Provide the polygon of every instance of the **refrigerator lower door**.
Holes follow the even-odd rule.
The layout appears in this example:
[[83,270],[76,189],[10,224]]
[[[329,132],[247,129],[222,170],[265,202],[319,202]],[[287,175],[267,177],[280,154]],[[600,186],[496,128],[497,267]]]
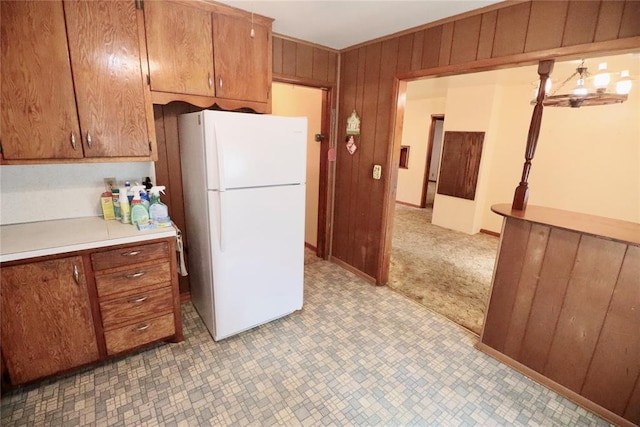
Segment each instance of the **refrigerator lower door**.
[[240,189],[223,192],[209,192],[211,211],[211,237],[213,257],[213,281],[215,328],[214,340],[219,340],[286,315],[302,308],[303,302],[304,238],[304,211],[305,189],[304,185]]

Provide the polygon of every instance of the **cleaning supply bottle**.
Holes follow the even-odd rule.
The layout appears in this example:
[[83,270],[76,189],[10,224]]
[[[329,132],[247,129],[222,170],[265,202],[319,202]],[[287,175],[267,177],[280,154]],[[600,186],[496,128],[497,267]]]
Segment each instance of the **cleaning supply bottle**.
[[129,201],[127,195],[127,189],[123,187],[119,191],[119,196],[121,220],[122,224],[131,224],[131,215]]
[[151,200],[149,208],[149,216],[156,226],[161,227],[166,227],[171,226],[171,221],[168,212],[168,208],[165,204],[160,201],[160,192],[164,193],[165,186],[153,186],[149,191],[151,195]]
[[112,191],[113,203],[115,219],[119,221],[121,221],[120,200],[120,189],[118,188],[113,188]]
[[133,198],[131,208],[131,223],[137,226],[140,224],[148,224],[149,220],[149,214],[147,208],[141,203],[141,199],[140,192],[144,190],[144,186],[133,186],[132,189],[134,195]]

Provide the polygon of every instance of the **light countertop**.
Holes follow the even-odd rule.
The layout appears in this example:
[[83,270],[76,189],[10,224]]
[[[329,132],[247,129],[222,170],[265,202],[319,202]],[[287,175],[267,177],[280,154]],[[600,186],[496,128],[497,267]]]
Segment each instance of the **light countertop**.
[[176,230],[172,227],[139,231],[135,226],[114,220],[106,221],[101,217],[87,217],[79,218],[6,225],[0,226],[0,262],[4,262],[77,251],[131,243],[176,236]]

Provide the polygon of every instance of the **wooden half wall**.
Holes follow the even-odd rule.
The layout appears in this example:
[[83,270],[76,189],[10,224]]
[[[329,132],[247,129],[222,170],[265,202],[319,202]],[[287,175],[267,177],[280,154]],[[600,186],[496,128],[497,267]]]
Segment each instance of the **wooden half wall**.
[[[640,1],[634,0],[586,1],[522,1],[501,3],[351,48],[340,53],[340,89],[332,256],[351,266],[380,283],[385,283],[387,279],[389,238],[386,225],[392,221],[393,209],[386,210],[389,200],[395,200],[394,162],[390,160],[399,156],[394,150],[392,136],[396,108],[395,93],[396,78],[411,79],[420,77],[457,74],[519,64],[534,63],[541,59],[628,50],[640,47]],[[357,151],[351,156],[342,144],[346,134],[346,120],[355,108],[361,118],[361,134],[356,137]],[[382,180],[372,180],[372,171],[375,164],[383,166]]]

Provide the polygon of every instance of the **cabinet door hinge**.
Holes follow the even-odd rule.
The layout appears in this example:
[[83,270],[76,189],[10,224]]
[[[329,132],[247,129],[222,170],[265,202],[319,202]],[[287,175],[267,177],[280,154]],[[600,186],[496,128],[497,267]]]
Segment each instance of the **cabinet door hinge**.
[[148,144],[149,144],[149,152],[152,152],[152,144],[150,140]]
[[139,10],[143,10],[144,9],[143,4],[143,0],[134,0],[135,6],[135,8]]
[[148,74],[146,74],[146,77],[147,85],[151,86],[150,85],[150,75]]

